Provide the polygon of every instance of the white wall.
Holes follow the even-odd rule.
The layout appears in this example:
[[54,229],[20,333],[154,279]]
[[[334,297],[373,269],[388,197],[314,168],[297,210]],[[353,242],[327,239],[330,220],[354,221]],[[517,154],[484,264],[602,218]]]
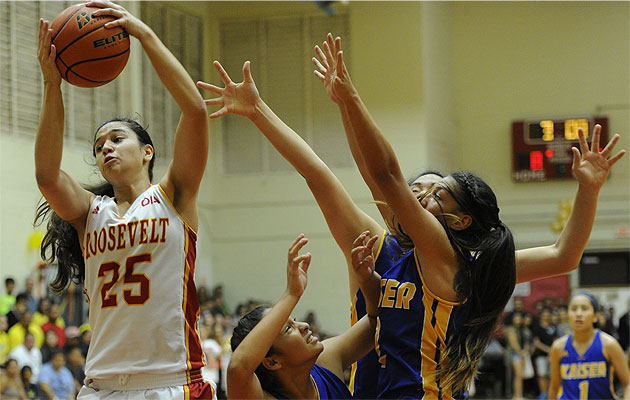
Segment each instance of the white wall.
[[[616,148],[629,148],[630,67],[629,2],[462,2],[454,5],[453,36],[455,58],[453,79],[456,90],[457,113],[463,168],[471,169],[487,179],[496,192],[503,212],[503,218],[514,231],[517,245],[522,247],[552,242],[556,236],[549,228],[557,215],[559,200],[573,198],[576,186],[575,181],[560,181],[540,183],[513,183],[510,176],[511,148],[511,121],[520,119],[555,118],[596,115],[600,113],[609,116],[610,132],[623,135]],[[610,179],[601,191],[596,223],[588,249],[629,248],[628,236],[617,236],[617,229],[629,225],[629,174],[630,157],[626,156],[615,167]]]

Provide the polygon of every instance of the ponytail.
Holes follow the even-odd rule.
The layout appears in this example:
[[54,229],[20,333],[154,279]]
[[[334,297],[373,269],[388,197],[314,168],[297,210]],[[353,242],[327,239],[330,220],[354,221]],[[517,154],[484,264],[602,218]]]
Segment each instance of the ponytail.
[[476,376],[476,372],[484,352],[491,340],[504,308],[512,294],[516,282],[515,251],[512,235],[507,227],[502,223],[489,234],[488,245],[471,255],[466,263],[456,274],[455,283],[458,297],[467,299],[469,314],[467,322],[451,336],[441,357],[441,368],[438,372],[438,378],[441,386],[454,392],[465,390]]
[[451,193],[464,212],[472,217],[473,222],[465,229],[459,231],[451,229],[444,223],[447,234],[456,253],[460,267],[455,276],[454,283],[458,299],[466,301],[469,312],[467,322],[450,337],[441,356],[440,368],[436,373],[441,387],[454,393],[464,390],[468,387],[475,377],[479,363],[491,339],[504,308],[512,294],[516,283],[515,248],[512,234],[508,227],[499,220],[499,210],[494,193],[484,181],[469,172],[457,172],[451,175],[457,183],[457,188],[444,188]]

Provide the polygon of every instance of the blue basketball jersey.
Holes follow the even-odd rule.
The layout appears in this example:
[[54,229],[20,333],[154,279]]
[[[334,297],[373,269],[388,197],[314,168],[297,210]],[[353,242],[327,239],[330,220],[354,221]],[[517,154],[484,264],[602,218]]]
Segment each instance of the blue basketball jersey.
[[560,399],[615,399],[613,385],[613,368],[608,359],[606,358],[601,337],[601,331],[597,330],[593,342],[582,356],[575,349],[572,342],[573,334],[569,334],[560,363],[561,382],[562,383]]
[[440,370],[441,356],[449,339],[457,329],[461,329],[466,321],[469,313],[467,304],[447,301],[433,294],[425,284],[416,251],[414,250],[406,253],[396,260],[391,268],[381,275],[381,298],[379,304],[376,339],[376,349],[381,367],[378,378],[378,397],[392,399],[410,398],[417,399],[454,399],[453,394],[443,390],[435,374]]
[[[352,365],[349,388],[355,399],[375,399],[378,394],[378,375],[380,368],[378,361],[378,356],[373,349],[368,354]],[[384,231],[379,240],[375,263],[376,272],[381,275],[392,267],[395,260],[400,257],[401,250],[396,240],[385,231]],[[351,311],[351,324],[353,325],[366,314],[365,301],[363,294],[359,289],[355,296]]]
[[[348,389],[343,381],[328,369],[315,364],[312,369],[310,374],[312,380],[315,384],[317,391],[317,398],[322,400],[327,399],[352,399],[352,396]],[[287,398],[272,392],[270,394],[279,399],[287,399]]]

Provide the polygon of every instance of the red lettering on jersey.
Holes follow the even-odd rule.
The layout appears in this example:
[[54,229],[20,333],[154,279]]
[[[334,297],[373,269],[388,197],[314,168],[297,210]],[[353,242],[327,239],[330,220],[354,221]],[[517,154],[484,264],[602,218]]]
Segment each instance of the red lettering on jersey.
[[166,226],[170,225],[169,224],[169,219],[167,218],[161,218],[159,219],[159,223],[162,227],[162,230],[160,242],[163,243],[166,241]]
[[87,232],[84,245],[84,257],[86,260],[90,258],[91,255],[89,251],[90,232]]
[[108,235],[109,239],[107,247],[109,251],[113,251],[116,246],[116,225],[112,225],[108,227]]
[[[99,231],[97,244],[98,246],[98,250],[101,254],[102,253],[104,252],[106,247],[107,237],[106,229],[104,227]],[[96,230],[95,232],[95,237],[96,235]]]
[[88,244],[88,251],[92,253],[92,256],[95,256],[97,253],[97,233],[98,232],[94,231],[91,236],[91,239]]
[[149,204],[153,204],[155,203],[160,204],[160,202],[158,198],[156,196],[152,195],[149,198],[149,196],[142,199],[141,204],[143,207],[149,205]]
[[147,219],[142,219],[144,220],[140,220],[140,235],[139,244],[146,244],[148,240],[147,228],[148,226],[149,220]]
[[130,245],[132,248],[135,244],[135,240],[137,229],[138,221],[136,220],[137,221],[132,221],[127,223]]
[[159,240],[159,236],[157,233],[157,227],[156,225],[158,218],[152,218],[151,221],[151,228],[150,243],[157,243]]
[[117,239],[118,239],[117,249],[122,249],[126,247],[126,241],[124,237],[125,231],[127,226],[124,224],[119,224],[117,225],[118,229],[118,235]]

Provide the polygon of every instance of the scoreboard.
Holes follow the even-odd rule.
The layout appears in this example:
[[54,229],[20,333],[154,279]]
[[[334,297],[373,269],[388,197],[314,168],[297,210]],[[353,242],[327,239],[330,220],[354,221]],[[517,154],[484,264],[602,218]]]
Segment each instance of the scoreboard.
[[572,178],[572,154],[571,147],[579,147],[578,128],[582,128],[590,147],[593,129],[596,124],[601,124],[600,146],[604,146],[608,141],[608,117],[596,117],[590,118],[584,117],[555,120],[551,119],[537,120],[521,120],[512,122],[512,179],[516,182],[536,182]]

